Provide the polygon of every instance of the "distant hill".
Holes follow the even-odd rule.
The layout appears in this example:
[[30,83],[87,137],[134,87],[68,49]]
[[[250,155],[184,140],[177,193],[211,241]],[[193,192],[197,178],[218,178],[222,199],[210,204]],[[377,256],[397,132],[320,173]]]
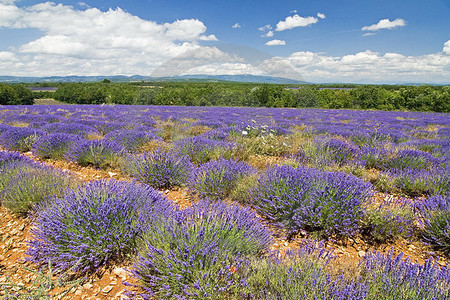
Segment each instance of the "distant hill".
[[65,76],[33,77],[0,76],[0,82],[13,83],[21,82],[25,83],[44,82],[97,82],[101,81],[105,78],[114,82],[153,81],[221,81],[257,83],[295,84],[307,84],[307,82],[285,78],[268,76],[242,75],[186,75],[170,77],[153,77],[136,75],[130,76],[124,76],[121,75],[117,76]]

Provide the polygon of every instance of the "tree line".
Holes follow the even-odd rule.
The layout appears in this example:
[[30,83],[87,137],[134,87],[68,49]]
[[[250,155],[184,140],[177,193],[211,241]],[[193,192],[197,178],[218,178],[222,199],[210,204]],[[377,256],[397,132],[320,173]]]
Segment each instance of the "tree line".
[[23,84],[8,84],[0,83],[0,105],[33,105],[34,96],[32,92]]
[[[341,85],[337,86],[323,85],[293,85],[217,82],[149,82],[115,83],[104,80],[103,82],[93,83],[57,83],[58,91],[46,95],[58,101],[74,104],[104,104],[158,105],[203,106],[238,106],[271,107],[325,108],[348,109],[404,110],[419,111],[450,112],[450,86],[442,86],[360,85]],[[14,104],[12,101],[2,101],[2,91],[0,87],[0,104]],[[11,85],[14,89],[23,88],[23,85]],[[3,90],[9,85],[2,85]],[[35,96],[42,96],[42,93]],[[17,95],[21,94],[16,91]]]

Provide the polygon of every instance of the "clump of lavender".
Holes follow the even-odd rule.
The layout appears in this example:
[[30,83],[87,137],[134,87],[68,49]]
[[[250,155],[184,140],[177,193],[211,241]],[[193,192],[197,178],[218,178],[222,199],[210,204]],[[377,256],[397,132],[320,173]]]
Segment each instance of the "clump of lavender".
[[235,274],[241,267],[244,257],[258,255],[267,250],[271,240],[270,230],[265,229],[251,210],[235,206],[228,206],[224,203],[201,201],[185,211],[177,218],[165,220],[156,226],[152,226],[146,234],[139,249],[139,256],[135,264],[133,273],[147,293],[146,297],[158,296],[167,299],[217,299],[226,297],[228,291],[239,284],[239,279]]
[[296,250],[283,253],[275,252],[267,258],[257,259],[253,260],[246,269],[242,271],[243,285],[240,289],[240,294],[252,299],[265,300],[288,299],[364,299],[367,292],[365,285],[355,281],[346,280],[341,276],[333,276],[327,273],[327,269],[333,259],[332,252],[324,249],[322,245],[309,241]]
[[383,169],[388,170],[397,170],[401,171],[406,170],[430,170],[435,167],[439,166],[439,161],[429,153],[422,151],[405,149],[401,150],[393,157],[386,159],[383,164]]
[[50,133],[62,133],[69,134],[78,135],[85,138],[89,135],[94,134],[99,134],[99,132],[94,128],[93,127],[81,124],[76,124],[78,123],[74,122],[69,124],[67,123],[51,123],[41,127],[42,130],[47,132]]
[[0,146],[8,150],[14,151],[25,152],[29,151],[32,147],[35,142],[45,133],[41,131],[36,129],[24,127],[12,127],[0,134]]
[[417,206],[423,218],[423,237],[425,241],[438,250],[442,251],[445,255],[450,256],[450,196],[434,196],[426,199]]
[[272,222],[277,223],[286,228],[291,235],[302,229],[307,231],[314,232],[322,236],[328,236],[332,234],[351,236],[359,231],[359,221],[363,215],[362,204],[371,196],[372,186],[353,176],[337,172],[324,172],[319,170],[306,168],[294,168],[287,166],[276,166],[261,177],[256,188],[251,191],[251,201],[258,211]]
[[36,215],[34,221],[33,238],[29,243],[28,255],[33,262],[43,264],[51,261],[56,270],[66,270],[75,265],[75,271],[85,272],[94,270],[112,260],[125,258],[135,251],[137,238],[153,219],[162,214],[168,215],[170,211],[170,203],[156,191],[152,188],[126,182],[100,180],[92,182],[73,190],[68,190],[63,196],[48,201]]
[[375,146],[368,146],[362,147],[359,156],[359,160],[362,166],[363,166],[368,169],[374,168],[375,169],[382,169],[384,164],[384,162],[389,154],[389,152],[385,149],[384,149],[383,145],[379,145]]
[[450,269],[447,267],[440,267],[431,260],[427,260],[424,265],[412,263],[408,258],[404,259],[402,254],[395,257],[392,252],[386,255],[379,253],[369,253],[361,260],[360,265],[361,270],[360,279],[368,288],[366,299],[380,299],[384,300],[407,299],[415,300],[430,299],[447,299],[450,291]]
[[407,169],[395,172],[389,172],[393,179],[394,186],[403,193],[410,196],[433,195],[445,195],[450,193],[450,177],[447,169],[440,169],[430,171],[417,169]]
[[71,148],[67,153],[66,158],[83,166],[91,166],[102,169],[113,168],[119,168],[122,166],[125,155],[125,151],[123,147],[113,142],[104,140],[91,140],[93,141],[88,141],[78,144],[73,144]]
[[43,158],[59,159],[63,159],[72,145],[81,143],[83,140],[78,136],[70,134],[60,133],[55,134],[49,134],[44,136],[40,138],[34,143],[32,151],[37,156]]
[[122,146],[129,152],[133,153],[138,152],[141,147],[150,141],[155,139],[158,140],[162,140],[156,134],[148,132],[144,132],[139,130],[118,130],[107,133],[103,139],[113,141]]
[[0,168],[7,164],[9,164],[15,162],[21,162],[33,164],[35,162],[34,161],[26,156],[21,154],[17,152],[4,151],[0,150]]
[[171,152],[167,153],[158,149],[151,153],[145,153],[142,155],[135,157],[129,164],[126,169],[129,174],[141,182],[149,185],[155,188],[170,188],[176,186],[182,186],[186,184],[192,171],[193,167],[188,157],[184,156],[179,156],[178,154]]
[[23,168],[14,172],[9,172],[9,178],[6,178],[8,184],[4,186],[0,193],[1,204],[3,205],[14,213],[21,215],[27,215],[31,209],[42,202],[48,197],[53,195],[57,196],[62,194],[64,190],[72,186],[76,185],[75,179],[68,175],[51,167],[43,166],[37,166],[33,168]]
[[196,169],[190,184],[190,189],[196,192],[201,198],[208,198],[212,200],[220,200],[228,197],[235,187],[240,179],[257,171],[247,163],[230,160],[221,159],[217,161],[212,161],[205,164]]
[[349,142],[345,142],[341,140],[337,139],[329,139],[319,144],[319,150],[326,160],[337,164],[342,165],[348,162],[357,156],[360,150],[356,146]]
[[190,158],[191,161],[196,164],[203,164],[209,161],[215,157],[217,152],[229,150],[233,147],[233,144],[227,142],[214,140],[209,139],[198,136],[195,137],[187,138],[177,141],[174,146],[174,151],[181,155],[184,155]]
[[380,243],[391,241],[399,237],[407,238],[412,233],[414,221],[414,210],[412,205],[404,200],[388,200],[380,203],[371,202],[369,201],[364,207],[364,213],[360,223],[361,225],[361,233],[368,239],[375,242]]

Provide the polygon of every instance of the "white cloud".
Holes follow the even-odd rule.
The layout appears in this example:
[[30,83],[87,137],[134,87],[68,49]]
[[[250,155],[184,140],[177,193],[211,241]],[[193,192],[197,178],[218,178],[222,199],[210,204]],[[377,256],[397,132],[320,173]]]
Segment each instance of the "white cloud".
[[232,27],[233,29],[240,28],[241,28],[241,25],[239,23],[235,23]]
[[290,11],[290,13],[297,13],[299,11],[295,10],[291,10],[293,11]]
[[202,41],[217,41],[215,34],[205,34],[207,29],[203,22],[197,19],[185,19],[161,24],[150,20],[145,20],[126,12],[119,8],[102,11],[96,8],[76,9],[71,6],[49,2],[41,3],[32,6],[18,7],[11,1],[0,0],[0,27],[13,29],[17,28],[24,29],[33,28],[42,31],[42,36],[35,40],[14,48],[14,55],[20,61],[12,65],[1,63],[0,68],[0,73],[4,74],[37,76],[77,74],[84,75],[109,74],[139,74],[148,75],[159,65],[163,62],[187,53],[202,53],[206,55],[208,51],[199,51],[203,49],[213,48],[198,45]]
[[273,29],[271,28],[273,27],[269,24],[266,25],[258,28],[259,31],[265,31]]
[[319,17],[321,19],[325,19],[326,17],[324,14],[319,12],[318,14],[317,12],[317,17]]
[[443,51],[445,54],[449,54],[450,56],[450,40],[448,40],[448,41],[444,43]]
[[275,46],[286,45],[286,42],[283,40],[274,39],[274,40],[269,41],[265,43],[265,45],[270,46]]
[[450,55],[446,55],[442,53],[430,54],[418,56],[407,56],[397,53],[388,53],[382,54],[368,50],[366,51],[344,56],[329,56],[322,54],[310,52],[296,52],[285,58],[277,58],[284,63],[291,65],[305,80],[315,82],[345,82],[368,83],[384,83],[413,82],[448,83],[450,76]]
[[369,33],[365,33],[361,36],[372,36],[376,34],[373,32],[367,32]]
[[273,30],[272,32],[271,30],[269,31],[265,34],[261,35],[261,37],[268,37],[269,38],[274,36]]
[[302,17],[296,14],[293,16],[289,16],[283,21],[279,21],[276,26],[276,31],[282,31],[298,27],[305,27],[318,22],[318,19],[314,17]]
[[391,21],[388,19],[384,19],[380,20],[377,24],[369,25],[371,26],[366,26],[362,27],[362,30],[365,31],[376,31],[382,29],[393,29],[399,27],[406,26],[406,21],[402,19],[398,18],[393,21]]

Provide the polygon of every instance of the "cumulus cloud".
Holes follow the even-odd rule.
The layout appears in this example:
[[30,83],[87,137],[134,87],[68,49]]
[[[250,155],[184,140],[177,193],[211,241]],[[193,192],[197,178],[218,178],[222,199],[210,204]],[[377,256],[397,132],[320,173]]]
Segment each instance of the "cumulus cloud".
[[446,83],[450,77],[450,55],[446,55],[442,53],[438,53],[419,56],[408,56],[397,53],[388,53],[382,54],[368,50],[360,53],[341,56],[330,56],[322,54],[310,52],[296,52],[285,58],[277,58],[282,62],[291,66],[308,81],[317,82],[344,82],[367,83],[386,83],[409,82],[425,82]]
[[274,36],[273,30],[272,32],[271,30],[266,33],[260,36],[263,37],[268,37],[269,38]]
[[302,17],[296,14],[295,15],[286,17],[287,18],[283,21],[279,21],[276,26],[276,31],[282,31],[298,27],[305,27],[318,22],[318,19],[315,17],[309,16],[311,17]]
[[318,14],[317,12],[317,17],[319,17],[321,19],[325,19],[326,17],[324,14],[319,12]]
[[233,29],[240,28],[241,28],[241,25],[239,23],[235,23],[232,27]]
[[[14,55],[22,64],[16,63],[13,68],[4,64],[0,67],[0,73],[8,73],[12,75],[64,75],[76,73],[81,75],[116,74],[139,74],[148,75],[159,65],[163,62],[187,53],[198,53],[207,55],[211,47],[200,46],[200,41],[217,41],[215,34],[206,34],[207,28],[203,22],[197,19],[189,19],[177,20],[173,22],[161,23],[143,19],[126,12],[119,8],[102,11],[96,8],[75,9],[71,6],[49,2],[41,3],[32,6],[18,7],[11,1],[0,0],[0,27],[12,29],[26,29],[31,28],[40,30],[43,34],[39,38],[14,48]],[[2,58],[7,54],[1,53]]]
[[269,24],[266,25],[258,28],[259,31],[267,31],[272,29],[272,26]]
[[274,40],[269,41],[265,43],[265,45],[270,46],[275,46],[286,45],[286,42],[283,40],[274,39]]
[[450,40],[448,40],[448,41],[444,43],[443,51],[445,54],[449,54],[450,56]]
[[381,29],[394,29],[400,27],[406,26],[406,21],[402,19],[398,18],[392,21],[388,19],[383,19],[381,20],[376,24],[371,25],[362,27],[362,31],[377,31]]

